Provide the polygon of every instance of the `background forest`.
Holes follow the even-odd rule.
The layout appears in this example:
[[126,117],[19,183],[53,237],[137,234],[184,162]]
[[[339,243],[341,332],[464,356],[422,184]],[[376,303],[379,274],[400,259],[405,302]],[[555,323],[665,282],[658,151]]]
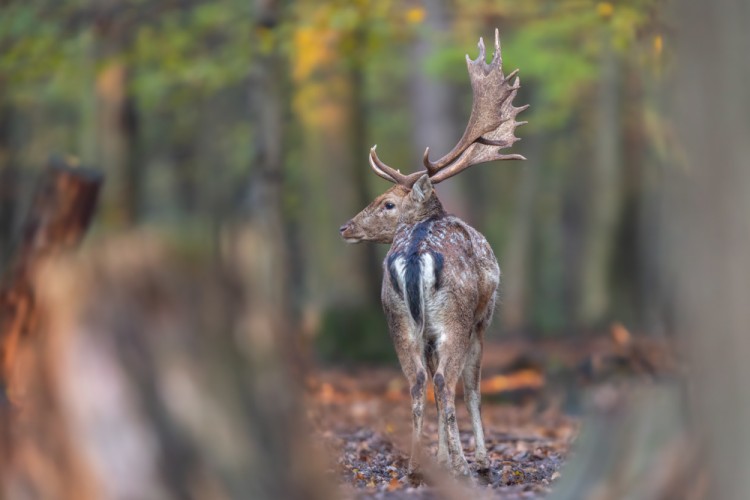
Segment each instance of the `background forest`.
[[[481,491],[498,498],[747,498],[750,490],[750,383],[750,217],[750,58],[747,1],[437,0],[162,0],[13,0],[0,3],[0,441],[0,496],[17,499],[186,498],[335,498],[434,498],[470,498],[479,491],[449,480],[439,471],[416,485],[407,476],[411,392],[395,362],[379,300],[383,246],[344,244],[337,228],[390,185],[371,173],[366,156],[373,143],[384,162],[406,171],[419,167],[426,145],[435,159],[452,148],[464,129],[472,100],[463,54],[477,55],[477,38],[500,30],[506,74],[519,67],[522,86],[515,104],[530,104],[512,150],[529,160],[480,165],[437,187],[444,205],[487,236],[503,269],[499,306],[485,346],[481,386],[490,463]],[[475,460],[466,415],[457,412],[468,462]],[[437,421],[426,413],[429,456],[436,454]]]
[[619,3],[587,1],[495,1],[433,0],[407,2],[384,0],[276,2],[96,0],[6,2],[0,14],[0,264],[6,264],[35,176],[53,153],[105,171],[106,185],[94,231],[102,235],[138,226],[169,230],[176,238],[203,251],[217,251],[226,221],[259,216],[279,231],[269,242],[284,262],[273,269],[283,303],[307,339],[315,339],[322,357],[340,359],[392,357],[378,300],[383,246],[343,244],[336,228],[389,186],[370,172],[365,157],[376,142],[383,160],[406,171],[416,168],[427,145],[436,157],[450,150],[462,133],[472,100],[463,54],[475,56],[477,38],[500,30],[506,72],[519,67],[522,85],[517,103],[530,103],[515,151],[529,161],[494,163],[474,168],[438,189],[448,209],[482,231],[495,249],[504,275],[495,333],[541,336],[582,335],[618,321],[637,331],[660,332],[658,281],[653,273],[660,236],[654,225],[655,189],[663,173],[672,135],[659,107],[662,76],[669,64],[669,31],[654,0]]

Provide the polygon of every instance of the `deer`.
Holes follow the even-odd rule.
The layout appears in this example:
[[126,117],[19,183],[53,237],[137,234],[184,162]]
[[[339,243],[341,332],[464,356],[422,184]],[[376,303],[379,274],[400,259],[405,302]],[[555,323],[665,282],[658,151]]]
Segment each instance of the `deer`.
[[463,378],[464,396],[475,440],[475,465],[478,472],[487,471],[489,466],[482,422],[480,382],[484,334],[493,318],[501,272],[492,249],[484,236],[461,219],[446,212],[433,186],[477,164],[498,160],[526,160],[522,155],[500,153],[516,142],[515,128],[526,123],[516,121],[516,116],[529,106],[514,107],[513,101],[520,87],[519,70],[503,75],[499,33],[496,29],[494,54],[490,63],[486,62],[484,40],[479,38],[477,59],[466,58],[473,94],[472,110],[465,131],[453,149],[437,161],[429,160],[429,146],[423,154],[423,169],[406,175],[380,161],[374,145],[369,152],[369,164],[374,173],[394,185],[338,229],[347,243],[370,242],[392,244],[383,263],[381,301],[399,362],[409,385],[412,404],[412,434],[408,474],[419,475],[422,456],[422,431],[428,374],[433,384],[438,417],[438,463],[460,476],[470,475],[471,471],[462,449],[456,417],[455,390],[459,378]]

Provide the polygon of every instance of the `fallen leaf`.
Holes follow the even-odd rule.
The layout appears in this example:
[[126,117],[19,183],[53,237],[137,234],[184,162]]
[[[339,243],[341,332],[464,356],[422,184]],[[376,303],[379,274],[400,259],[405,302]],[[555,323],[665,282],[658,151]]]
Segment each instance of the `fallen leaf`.
[[401,484],[397,477],[393,477],[390,481],[387,489],[389,492],[395,490],[399,488]]
[[493,394],[515,390],[524,389],[538,389],[544,386],[545,380],[544,375],[538,371],[533,369],[523,369],[510,374],[500,375],[496,375],[481,382],[481,392],[484,394]]

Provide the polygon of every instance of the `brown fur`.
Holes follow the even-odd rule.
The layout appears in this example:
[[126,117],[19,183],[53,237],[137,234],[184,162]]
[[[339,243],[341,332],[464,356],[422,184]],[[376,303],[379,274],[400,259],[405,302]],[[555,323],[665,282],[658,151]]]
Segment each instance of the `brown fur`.
[[451,467],[458,474],[468,474],[468,466],[460,444],[455,409],[455,387],[459,378],[463,379],[466,400],[476,441],[476,462],[479,469],[486,469],[488,465],[480,413],[480,393],[479,388],[483,335],[492,318],[500,271],[492,249],[482,235],[460,219],[446,214],[433,188],[428,176],[424,174],[410,189],[400,185],[392,187],[341,228],[341,234],[349,242],[370,241],[393,244],[384,262],[384,276],[381,296],[390,331],[401,366],[411,388],[413,424],[412,449],[410,468],[414,473],[418,467],[422,448],[421,439],[427,373],[431,377],[435,388],[439,422],[438,461]]

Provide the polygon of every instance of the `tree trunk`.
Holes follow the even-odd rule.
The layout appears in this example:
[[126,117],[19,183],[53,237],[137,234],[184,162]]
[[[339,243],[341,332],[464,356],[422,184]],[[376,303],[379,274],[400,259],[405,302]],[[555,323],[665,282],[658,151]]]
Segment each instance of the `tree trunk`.
[[97,70],[95,84],[95,108],[96,138],[94,163],[100,166],[107,176],[108,181],[104,189],[102,216],[112,227],[131,227],[137,221],[141,194],[141,165],[136,155],[138,126],[136,103],[128,91],[128,69],[123,59],[124,29],[118,23],[115,12],[122,7],[120,0],[92,0],[96,14],[95,34],[93,56]]
[[[351,157],[355,159],[352,163],[354,170],[354,177],[357,195],[357,204],[362,208],[368,205],[372,200],[368,187],[368,180],[371,173],[369,169],[365,168],[364,161],[355,161],[360,158],[364,159],[370,147],[367,142],[367,119],[364,65],[365,60],[357,55],[366,52],[367,35],[366,30],[366,21],[363,19],[354,35],[354,42],[355,46],[350,75],[351,93],[352,103],[350,107],[351,133]],[[381,266],[377,254],[377,247],[372,244],[368,244],[363,247],[361,264],[363,271],[365,292],[369,300],[369,306],[378,307],[380,299]]]
[[[583,249],[581,273],[581,293],[578,306],[577,320],[578,326],[590,326],[604,319],[609,310],[610,305],[609,272],[620,211],[621,188],[620,119],[619,105],[620,87],[620,72],[617,57],[613,49],[603,50],[602,75],[597,101],[595,122],[596,134],[593,163],[589,171],[590,178],[587,183],[587,216],[586,231]],[[603,37],[610,37],[610,33],[605,33]],[[609,44],[608,40],[603,43]]]
[[[412,156],[413,165],[406,167],[407,172],[421,167],[425,147],[430,147],[432,161],[449,152],[460,137],[462,130],[457,130],[454,118],[454,103],[457,98],[457,94],[451,84],[442,79],[428,74],[426,70],[428,61],[440,48],[441,37],[445,37],[450,30],[450,23],[445,0],[428,0],[422,3],[426,13],[422,27],[418,30],[411,48],[411,64],[410,92],[411,116],[413,117]],[[437,186],[437,192],[448,211],[462,217],[466,217],[468,209],[459,189],[461,183],[447,182]],[[459,117],[464,118],[468,116],[467,110],[462,109]]]
[[673,113],[687,165],[672,174],[669,180],[667,218],[663,228],[667,230],[669,252],[662,265],[673,300],[676,333],[684,336],[691,377],[691,405],[697,426],[706,443],[705,456],[710,460],[711,498],[746,499],[750,488],[750,434],[746,431],[750,415],[750,363],[749,308],[750,286],[750,144],[750,93],[746,84],[750,79],[750,32],[745,24],[750,13],[747,2],[719,0],[711,3],[689,2],[675,7],[676,18],[681,22],[677,47],[675,87],[671,92]]
[[534,216],[534,201],[536,197],[538,187],[539,169],[541,165],[542,137],[532,136],[529,150],[537,152],[537,156],[532,156],[527,163],[523,165],[521,185],[518,191],[511,232],[504,252],[505,257],[501,263],[503,274],[501,317],[504,331],[509,332],[517,332],[528,325],[528,292],[527,288],[530,282],[530,267],[533,263],[531,253]]
[[[290,333],[292,311],[289,288],[287,242],[283,209],[284,148],[283,119],[285,110],[282,91],[286,88],[284,60],[279,49],[275,48],[269,54],[258,54],[253,66],[249,92],[250,106],[254,122],[256,156],[246,194],[235,224],[227,229],[224,250],[226,259],[235,268],[231,272],[239,274],[253,294],[254,318],[258,322],[257,326],[272,335],[286,335]],[[272,30],[278,26],[281,7],[281,2],[258,0],[256,4],[256,20],[259,29]]]
[[322,450],[311,449],[299,392],[299,380],[289,366],[286,339],[258,326],[256,290],[246,288],[240,275],[219,273],[206,256],[176,251],[152,234],[120,236],[45,266],[38,299],[41,320],[28,349],[30,388],[22,411],[3,421],[12,426],[10,451],[3,455],[0,495],[4,498],[66,500],[127,499],[210,499],[225,498],[282,499],[332,498],[322,483],[319,460]]
[[[14,153],[15,147],[13,143],[13,109],[9,104],[0,102],[0,270],[4,269],[9,262],[12,242],[16,220],[16,216],[19,205],[18,201],[19,185],[19,174]],[[0,78],[0,85],[2,85],[2,78]]]
[[750,491],[750,437],[746,429],[750,414],[750,363],[749,309],[750,285],[750,172],[748,168],[750,127],[750,93],[746,87],[750,74],[750,31],[746,29],[747,4],[730,0],[711,2],[687,2],[673,8],[675,23],[675,73],[666,87],[670,93],[671,116],[680,140],[679,152],[666,176],[661,195],[665,202],[662,211],[650,215],[658,218],[664,242],[659,268],[668,329],[677,337],[685,361],[686,391],[682,384],[651,384],[635,399],[626,398],[583,424],[577,451],[552,499],[631,498],[745,499]]
[[79,243],[88,227],[94,212],[102,180],[100,174],[94,171],[80,168],[71,168],[57,161],[52,161],[39,180],[34,197],[22,230],[22,238],[16,250],[16,256],[5,277],[0,295],[0,381],[4,396],[12,400],[20,396],[21,387],[13,379],[13,373],[17,369],[15,357],[17,346],[22,337],[29,335],[37,318],[35,314],[35,291],[32,285],[32,277],[43,260],[74,247]]

